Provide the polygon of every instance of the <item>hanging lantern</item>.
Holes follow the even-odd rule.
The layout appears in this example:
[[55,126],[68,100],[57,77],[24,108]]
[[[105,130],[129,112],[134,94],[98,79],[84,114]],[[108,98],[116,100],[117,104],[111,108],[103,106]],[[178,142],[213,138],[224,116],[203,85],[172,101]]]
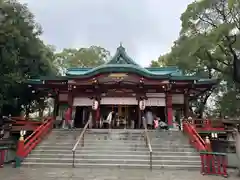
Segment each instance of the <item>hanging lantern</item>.
[[20,132],[20,136],[19,140],[23,141],[24,139],[25,134],[26,136],[26,130],[21,130]]
[[98,108],[98,101],[97,100],[93,100],[92,110],[93,108],[93,110],[97,110]]
[[25,136],[26,134],[26,130],[21,130],[20,132],[20,136]]
[[139,106],[140,110],[144,110],[146,105],[145,104],[145,100],[141,100],[140,102],[139,100]]

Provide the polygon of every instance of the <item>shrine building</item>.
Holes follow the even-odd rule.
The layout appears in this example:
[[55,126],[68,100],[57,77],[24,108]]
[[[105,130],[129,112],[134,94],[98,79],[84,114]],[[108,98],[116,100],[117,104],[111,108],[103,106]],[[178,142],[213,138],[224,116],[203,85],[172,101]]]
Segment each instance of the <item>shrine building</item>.
[[[128,56],[124,47],[118,47],[115,55],[106,63],[97,67],[91,68],[78,68],[78,67],[67,69],[66,76],[50,77],[43,77],[39,79],[33,79],[29,80],[29,86],[36,92],[47,90],[54,91],[56,115],[63,117],[63,113],[67,106],[71,108],[73,118],[75,127],[79,128],[83,127],[85,122],[89,119],[89,114],[93,119],[93,127],[97,128],[96,124],[102,119],[106,119],[110,111],[114,111],[114,117],[125,121],[124,128],[129,128],[132,120],[135,124],[134,128],[142,128],[142,118],[146,110],[152,111],[154,115],[167,123],[170,128],[173,126],[174,118],[177,111],[183,117],[189,117],[189,103],[194,99],[206,92],[212,90],[217,84],[217,79],[204,79],[194,76],[189,76],[183,75],[182,71],[175,67],[143,68]],[[96,107],[92,107],[94,102]],[[116,127],[115,123],[112,128]]]

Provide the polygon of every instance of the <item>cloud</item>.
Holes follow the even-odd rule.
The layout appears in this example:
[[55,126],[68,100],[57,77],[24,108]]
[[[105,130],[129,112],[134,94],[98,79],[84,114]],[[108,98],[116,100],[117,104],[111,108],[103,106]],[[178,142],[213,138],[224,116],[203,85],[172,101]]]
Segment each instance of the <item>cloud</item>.
[[156,59],[159,55],[169,51],[173,41],[177,39],[180,28],[180,21],[179,19],[181,14],[192,0],[170,0],[166,1],[154,0],[123,0],[119,1],[115,0],[70,0],[66,1],[60,0],[43,0],[39,1],[33,0],[20,0],[20,2],[28,3],[30,9],[35,15],[38,22],[42,25],[44,32],[42,38],[48,43],[54,45],[59,49],[71,47],[78,47],[94,45],[101,45],[113,53],[121,41],[126,48],[129,55],[139,63],[145,66],[149,64],[152,59]]

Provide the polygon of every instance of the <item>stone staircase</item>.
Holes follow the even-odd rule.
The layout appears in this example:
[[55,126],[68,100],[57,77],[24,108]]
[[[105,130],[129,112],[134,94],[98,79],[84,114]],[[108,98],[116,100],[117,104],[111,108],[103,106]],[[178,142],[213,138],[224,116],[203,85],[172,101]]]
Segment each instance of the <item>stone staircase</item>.
[[[149,168],[149,152],[143,140],[143,130],[89,130],[85,135],[85,147],[78,146],[76,151],[75,160],[75,167],[105,167],[109,168],[113,167],[128,168]],[[153,157],[153,168],[179,168],[181,169],[200,168],[200,159],[198,154],[188,143],[186,139],[181,132],[157,132],[153,131],[148,133],[152,141]],[[75,143],[77,138],[79,135],[81,130],[67,131],[69,130],[53,130],[53,132],[39,145],[33,151],[23,162],[23,166],[38,166],[61,167],[72,167],[73,156],[71,150]]]

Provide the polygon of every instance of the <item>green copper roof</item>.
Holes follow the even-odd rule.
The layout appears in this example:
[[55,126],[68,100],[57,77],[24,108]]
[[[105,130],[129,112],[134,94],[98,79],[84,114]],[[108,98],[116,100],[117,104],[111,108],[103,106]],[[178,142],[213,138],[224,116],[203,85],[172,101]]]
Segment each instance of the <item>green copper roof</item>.
[[127,64],[132,65],[139,66],[136,62],[131,59],[127,54],[124,47],[121,44],[117,49],[117,50],[115,54],[111,60],[106,63],[107,64]]
[[106,63],[102,65],[95,68],[71,68],[67,70],[67,76],[71,76],[88,77],[93,76],[97,74],[104,73],[112,73],[116,72],[116,73],[120,72],[129,73],[135,73],[145,77],[151,78],[155,78],[159,79],[168,78],[171,76],[182,76],[182,72],[176,67],[171,67],[151,68],[144,68],[139,65],[128,56],[124,48],[121,44],[120,47],[118,47],[116,52],[114,56]]
[[74,77],[81,78],[87,78],[95,76],[99,74],[106,73],[133,73],[143,77],[155,79],[163,79],[175,81],[196,81],[196,84],[214,84],[218,81],[217,80],[207,79],[202,79],[198,77],[194,76],[187,76],[183,75],[182,71],[180,70],[176,67],[168,67],[148,68],[144,68],[139,65],[128,56],[126,52],[124,47],[121,44],[117,49],[117,50],[115,54],[109,61],[104,64],[94,68],[69,68],[67,71],[66,76],[56,77],[42,77],[41,80],[31,80],[31,83],[35,84],[44,83],[45,80],[66,80],[70,79]]
[[127,64],[105,64],[95,68],[69,68],[67,71],[67,75],[74,76],[80,75],[79,76],[86,74],[90,71],[98,69],[107,68],[111,67],[112,68],[116,67],[117,68],[121,67],[126,68],[136,68],[145,71],[145,72],[160,75],[164,75],[169,74],[177,76],[182,76],[183,73],[176,67],[168,67],[150,68],[143,68],[139,66],[136,67],[135,65]]
[[67,73],[67,76],[79,76],[80,78],[83,77],[85,78],[86,77],[94,76],[98,74],[105,73],[133,73],[138,74],[141,76],[147,77],[150,78],[158,78],[162,79],[165,78],[169,78],[169,77],[171,73],[165,72],[167,73],[162,73],[152,72],[146,69],[139,66],[134,65],[130,64],[105,64],[92,69],[91,69],[87,71],[78,71],[80,70],[76,68],[72,69],[69,69]]

